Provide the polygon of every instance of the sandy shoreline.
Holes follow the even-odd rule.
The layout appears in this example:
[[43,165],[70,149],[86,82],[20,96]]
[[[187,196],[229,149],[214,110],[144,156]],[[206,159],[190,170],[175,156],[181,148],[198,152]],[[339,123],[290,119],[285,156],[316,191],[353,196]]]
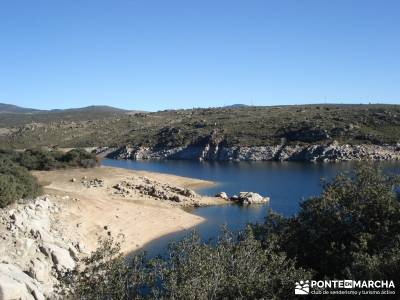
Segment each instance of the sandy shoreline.
[[[74,169],[50,171],[32,172],[45,186],[45,192],[54,198],[64,207],[59,214],[59,224],[66,235],[77,238],[87,245],[89,250],[94,250],[97,245],[98,238],[109,234],[118,240],[123,240],[122,251],[126,253],[136,250],[151,241],[169,233],[188,229],[204,221],[201,217],[189,213],[180,208],[183,204],[138,194],[122,195],[116,193],[114,186],[122,182],[130,184],[135,184],[144,178],[153,182],[192,189],[200,189],[214,184],[213,182],[165,174],[106,167],[100,167],[92,169]],[[201,205],[213,205],[227,203],[219,198],[196,196],[195,201]],[[86,187],[83,183],[97,178],[102,181],[101,186]]]

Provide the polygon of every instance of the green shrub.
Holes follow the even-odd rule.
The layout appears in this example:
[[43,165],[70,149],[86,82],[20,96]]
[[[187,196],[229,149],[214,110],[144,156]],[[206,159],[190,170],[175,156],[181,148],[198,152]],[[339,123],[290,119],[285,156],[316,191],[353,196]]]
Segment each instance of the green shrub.
[[95,154],[91,153],[88,152],[82,149],[72,149],[60,157],[59,156],[59,160],[68,166],[89,168],[94,167],[99,164],[99,162]]
[[290,299],[293,295],[293,282],[312,277],[311,273],[303,269],[296,268],[294,260],[287,258],[285,254],[276,252],[272,243],[266,248],[262,247],[260,241],[255,239],[252,231],[249,229],[238,236],[226,231],[215,245],[202,243],[197,235],[193,235],[183,241],[170,245],[168,259],[160,260],[159,267],[159,272],[156,277],[161,279],[162,286],[158,293],[167,299],[230,299],[234,298],[239,299]]
[[121,300],[128,299],[136,299],[141,298],[143,289],[156,286],[150,275],[151,270],[144,258],[144,255],[136,255],[127,261],[120,252],[120,244],[114,243],[112,238],[101,240],[98,248],[89,256],[82,259],[81,264],[74,269],[63,274],[60,277],[59,293],[67,299],[117,299]]
[[14,162],[24,167],[29,170],[51,170],[72,167],[80,167],[89,168],[97,166],[99,162],[95,154],[89,153],[82,149],[74,149],[64,153],[60,151],[51,151],[39,149],[28,149],[21,152],[2,150],[0,150],[0,159],[6,159]]
[[17,162],[22,166],[30,170],[50,170],[62,167],[57,158],[61,157],[62,153],[55,151],[50,151],[31,149],[29,149],[20,153]]
[[16,182],[15,181],[15,177],[11,175],[0,174],[0,208],[2,208],[12,203],[17,199],[20,197],[20,193],[18,191],[18,186]]
[[8,160],[2,159],[4,160],[0,160],[0,174],[1,178],[0,199],[0,207],[4,207],[7,205],[12,203],[20,198],[32,198],[36,197],[42,193],[42,189],[38,182],[36,178],[29,173],[26,169]]
[[111,240],[103,241],[97,251],[83,261],[83,265],[77,267],[72,271],[64,275],[61,279],[63,283],[62,290],[73,299],[217,299],[231,299],[233,295],[237,298],[246,299],[290,299],[293,293],[293,282],[305,278],[311,277],[310,273],[302,269],[296,268],[293,260],[289,259],[283,254],[273,252],[273,247],[263,249],[260,242],[254,239],[251,231],[247,231],[238,238],[230,233],[225,233],[216,245],[202,243],[196,233],[180,242],[171,244],[168,253],[168,258],[147,259],[142,255],[135,255],[126,260],[119,254],[119,247],[114,247]]

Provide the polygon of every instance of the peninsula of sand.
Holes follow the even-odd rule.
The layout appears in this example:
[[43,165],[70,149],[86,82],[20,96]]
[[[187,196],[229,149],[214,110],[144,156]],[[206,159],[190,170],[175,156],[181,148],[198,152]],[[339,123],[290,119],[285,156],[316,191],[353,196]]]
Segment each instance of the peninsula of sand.
[[92,169],[75,169],[51,171],[42,171],[33,173],[45,187],[45,193],[62,205],[62,211],[59,215],[59,222],[62,226],[64,234],[71,234],[76,240],[77,236],[90,250],[95,250],[99,236],[106,234],[123,240],[122,251],[126,253],[137,249],[152,240],[172,232],[188,229],[204,221],[201,217],[186,212],[182,207],[201,206],[227,203],[219,198],[199,196],[194,190],[213,185],[213,182],[165,174],[106,167],[99,167]]

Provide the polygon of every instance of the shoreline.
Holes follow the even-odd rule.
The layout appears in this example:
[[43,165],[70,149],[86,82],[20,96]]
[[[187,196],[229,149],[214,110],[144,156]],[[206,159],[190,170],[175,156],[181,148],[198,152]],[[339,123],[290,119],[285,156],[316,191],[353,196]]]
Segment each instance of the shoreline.
[[[130,253],[141,248],[146,244],[163,236],[176,232],[189,229],[205,221],[203,218],[187,212],[181,208],[196,205],[202,206],[227,204],[226,200],[198,195],[179,203],[167,200],[161,200],[148,195],[137,194],[136,189],[127,195],[119,193],[115,187],[122,182],[133,185],[146,180],[163,187],[167,186],[198,189],[215,184],[214,182],[166,174],[101,166],[91,169],[74,169],[50,171],[36,171],[32,173],[45,185],[43,190],[62,206],[62,211],[59,215],[59,224],[66,236],[77,238],[86,244],[87,248],[92,251],[97,247],[99,238],[110,235],[116,240],[123,241],[121,249],[123,253]],[[94,182],[94,185],[89,187],[85,186],[86,182]]]
[[118,148],[99,147],[95,150],[97,155],[104,158],[130,160],[181,160],[204,161],[288,161],[311,162],[332,162],[355,161],[400,161],[400,145],[382,145],[362,144],[358,145],[342,144],[334,141],[328,144],[294,145],[284,145],[246,146],[226,146],[220,143],[211,142],[204,145],[190,145],[172,148],[155,149],[151,147],[143,147],[126,145]]

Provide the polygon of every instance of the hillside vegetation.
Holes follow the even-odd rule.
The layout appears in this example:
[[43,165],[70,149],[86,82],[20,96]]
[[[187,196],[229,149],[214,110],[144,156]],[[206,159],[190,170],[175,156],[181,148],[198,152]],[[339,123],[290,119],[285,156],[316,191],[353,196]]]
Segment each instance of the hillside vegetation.
[[133,145],[165,148],[202,143],[211,133],[228,146],[256,146],[276,144],[321,144],[336,140],[340,143],[361,144],[395,144],[400,142],[400,105],[305,105],[297,106],[219,108],[159,111],[152,113],[131,113],[115,111],[109,111],[105,113],[77,110],[35,114],[1,114],[0,123],[0,145],[15,148],[26,148],[34,146],[80,147]]

